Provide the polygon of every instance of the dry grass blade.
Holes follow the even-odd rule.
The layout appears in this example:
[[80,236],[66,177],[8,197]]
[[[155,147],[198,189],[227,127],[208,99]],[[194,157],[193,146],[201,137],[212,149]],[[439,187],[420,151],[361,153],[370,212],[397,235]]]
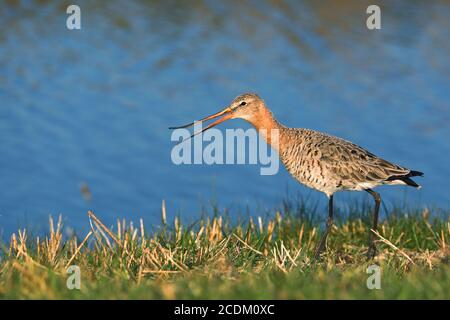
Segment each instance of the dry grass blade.
[[[93,222],[96,227],[96,229],[95,229],[100,236],[98,236],[98,240],[100,244],[101,242],[102,236],[106,243],[109,249],[113,250],[113,248],[110,241],[108,237],[97,222],[93,221],[95,222]],[[94,233],[93,229],[92,230]]]
[[62,241],[62,216],[60,215],[58,219],[56,230],[54,228],[53,218],[51,216],[49,217],[50,233],[50,238],[46,237],[45,241],[47,258],[49,262],[53,265],[58,265],[57,259],[57,255],[59,251]]
[[156,244],[161,253],[167,261],[169,261],[175,266],[182,271],[184,271],[184,272],[188,270],[188,267],[183,264],[182,262],[174,260],[173,253],[172,251],[161,246],[161,244],[157,243]]
[[162,224],[165,225],[167,224],[166,210],[166,206],[165,201],[163,198],[162,203],[161,214]]
[[291,261],[292,265],[293,266],[297,267],[297,265],[295,261],[290,254],[288,250],[284,245],[282,241],[281,244],[281,249],[284,250],[285,253],[288,259]]
[[77,248],[73,255],[72,256],[69,260],[65,267],[66,270],[71,264],[75,258],[76,256],[87,241],[92,234],[93,232],[90,230],[82,242]]
[[88,211],[88,216],[94,220],[96,224],[102,228],[120,247],[123,247],[122,243],[118,240],[110,230],[96,217],[92,211]]
[[372,229],[371,228],[371,232],[373,232],[376,236],[380,238],[380,241],[386,244],[392,248],[397,251],[402,255],[410,262],[414,265],[415,265],[414,261],[403,251],[390,242],[390,241],[383,237],[376,231]]
[[248,248],[256,253],[260,255],[265,255],[262,252],[252,247],[243,240],[237,235],[233,233],[233,235],[234,237]]

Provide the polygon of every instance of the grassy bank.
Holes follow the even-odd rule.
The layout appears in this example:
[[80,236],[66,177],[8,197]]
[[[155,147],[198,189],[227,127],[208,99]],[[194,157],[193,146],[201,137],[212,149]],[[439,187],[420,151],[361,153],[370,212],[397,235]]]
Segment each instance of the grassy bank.
[[[269,299],[377,298],[406,299],[431,298],[450,299],[450,273],[449,254],[450,222],[447,214],[437,216],[426,212],[396,213],[382,222],[377,235],[379,254],[375,261],[366,261],[368,223],[367,212],[338,223],[329,237],[326,251],[319,262],[312,261],[312,253],[320,235],[317,224],[306,216],[286,212],[278,213],[272,218],[249,219],[244,223],[232,223],[219,215],[214,218],[202,220],[191,226],[183,225],[176,219],[174,223],[167,224],[164,215],[161,228],[147,233],[142,224],[137,227],[120,220],[114,227],[106,227],[101,221],[101,215],[90,214],[86,219],[91,221],[92,228],[86,236],[63,240],[61,223],[50,222],[50,232],[46,238],[31,237],[25,230],[13,234],[10,241],[2,246],[0,265],[0,298],[27,298],[62,299],[73,298],[165,299],[190,298]],[[381,267],[381,289],[368,290],[367,285],[367,267],[375,263]],[[81,289],[69,290],[66,285],[67,276],[66,267],[76,264],[80,269]]]

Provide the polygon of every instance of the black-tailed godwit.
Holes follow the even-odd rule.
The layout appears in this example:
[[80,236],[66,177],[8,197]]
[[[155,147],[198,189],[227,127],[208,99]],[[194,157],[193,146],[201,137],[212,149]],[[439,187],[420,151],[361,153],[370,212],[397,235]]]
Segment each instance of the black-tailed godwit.
[[[333,224],[333,196],[335,192],[344,190],[359,191],[365,191],[372,195],[375,201],[372,230],[377,231],[379,209],[381,201],[380,195],[371,189],[380,185],[406,185],[418,188],[421,187],[410,178],[416,176],[423,176],[422,172],[412,170],[389,162],[373,154],[360,146],[340,138],[312,130],[301,128],[289,128],[284,126],[277,121],[262,99],[256,94],[249,93],[241,95],[234,99],[230,105],[221,111],[196,122],[180,127],[173,127],[169,129],[186,128],[192,126],[197,123],[223,116],[192,136],[203,132],[229,119],[240,118],[245,120],[252,124],[272,147],[277,151],[288,172],[301,183],[311,188],[325,193],[329,200],[328,207],[328,218],[325,231],[314,253],[316,259],[325,246],[325,242]],[[376,247],[374,241],[374,234],[369,231],[369,242],[368,257],[373,258],[376,254]],[[277,130],[279,134],[271,135],[272,130]],[[275,142],[273,137],[277,137]]]

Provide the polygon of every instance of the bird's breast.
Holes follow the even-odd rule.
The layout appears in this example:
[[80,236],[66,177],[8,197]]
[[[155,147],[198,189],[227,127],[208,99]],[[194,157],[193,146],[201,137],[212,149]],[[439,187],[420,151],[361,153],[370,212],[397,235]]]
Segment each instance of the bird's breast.
[[320,151],[312,149],[308,150],[304,150],[301,147],[297,148],[289,148],[280,153],[280,157],[288,172],[297,180],[306,186],[325,193],[331,194],[340,188],[339,181],[336,181],[326,164],[320,160]]

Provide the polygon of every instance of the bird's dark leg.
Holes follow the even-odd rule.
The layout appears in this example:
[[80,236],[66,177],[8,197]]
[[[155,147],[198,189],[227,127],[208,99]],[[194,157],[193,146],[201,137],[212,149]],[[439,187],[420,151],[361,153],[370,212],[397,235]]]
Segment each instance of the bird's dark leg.
[[328,218],[325,232],[322,236],[319,243],[316,247],[314,255],[314,259],[317,260],[321,252],[322,252],[325,247],[326,240],[329,233],[332,227],[333,223],[333,196],[332,194],[329,198],[328,211]]
[[[381,199],[380,195],[376,192],[370,189],[365,189],[365,192],[366,191],[372,195],[375,201],[375,205],[373,219],[373,223],[372,230],[377,231],[378,219],[379,209],[381,201]],[[367,255],[369,259],[373,259],[376,255],[377,254],[377,250],[374,241],[374,235],[372,231],[369,231],[369,246],[368,250]]]

